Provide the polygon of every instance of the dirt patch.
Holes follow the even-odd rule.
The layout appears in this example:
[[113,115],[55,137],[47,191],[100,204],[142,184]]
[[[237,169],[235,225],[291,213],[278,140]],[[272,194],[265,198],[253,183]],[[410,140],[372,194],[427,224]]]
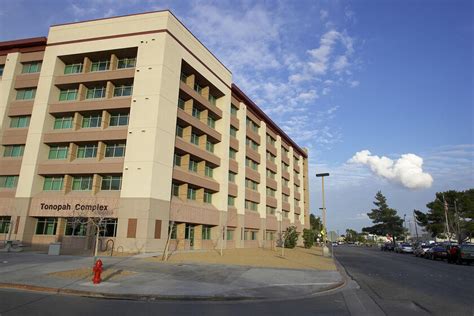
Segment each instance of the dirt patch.
[[[69,279],[88,279],[93,277],[93,273],[91,268],[82,268],[78,269],[56,272],[47,274],[50,276]],[[132,275],[136,273],[131,271],[116,269],[105,269],[101,275],[102,281],[109,281],[114,279],[118,279],[122,277]]]
[[[220,256],[219,251],[214,250],[203,252],[174,252],[168,259],[167,263],[195,263],[233,265],[276,268],[298,269],[325,270],[335,271],[336,267],[332,258],[327,258],[322,256],[322,250],[319,246],[308,249],[297,247],[297,248],[284,250],[284,256],[281,256],[281,247],[274,250],[258,248],[238,249],[227,249],[223,251],[223,256]],[[161,256],[148,259],[149,260],[162,262]]]

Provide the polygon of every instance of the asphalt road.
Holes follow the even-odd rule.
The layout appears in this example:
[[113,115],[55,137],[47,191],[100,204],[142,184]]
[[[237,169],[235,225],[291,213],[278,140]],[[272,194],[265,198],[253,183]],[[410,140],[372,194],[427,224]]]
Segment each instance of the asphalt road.
[[463,266],[449,265],[445,262],[436,262],[407,255],[382,252],[376,249],[347,246],[340,246],[335,249],[335,256],[353,279],[346,288],[310,298],[278,301],[205,302],[181,301],[152,301],[108,300],[83,297],[10,290],[0,290],[0,315],[113,315],[148,315],[152,314],[167,315],[287,315],[404,315],[474,315],[474,266]]
[[409,308],[413,311],[425,312],[438,315],[474,315],[474,266],[448,264],[444,261],[433,261],[416,257],[410,254],[398,254],[391,252],[383,252],[375,248],[366,248],[347,245],[335,247],[335,254],[337,259],[345,268],[347,272],[359,285],[379,306],[388,315],[398,315],[401,308]]

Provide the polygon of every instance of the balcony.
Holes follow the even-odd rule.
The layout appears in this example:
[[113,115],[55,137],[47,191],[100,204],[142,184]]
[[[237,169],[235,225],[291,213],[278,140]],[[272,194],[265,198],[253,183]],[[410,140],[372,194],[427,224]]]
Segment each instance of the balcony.
[[267,196],[266,199],[266,205],[269,206],[276,208],[277,208],[278,202],[277,204],[277,199],[275,197]]
[[121,109],[129,109],[131,106],[131,97],[117,97],[115,98],[93,99],[78,101],[68,101],[53,103],[49,104],[49,113],[63,113],[72,112],[87,111],[98,110]]
[[300,215],[301,213],[301,208],[299,206],[295,206],[294,212],[296,212],[294,213]]
[[213,105],[196,91],[184,83],[184,82],[180,81],[180,89],[200,104],[212,112],[220,119],[222,118],[222,111],[218,107]]
[[66,130],[54,130],[53,132],[45,133],[43,137],[43,142],[48,144],[49,143],[81,142],[94,141],[122,140],[127,139],[127,126],[122,127],[116,127],[107,129],[93,128],[86,128],[80,129],[76,131]]
[[238,186],[234,183],[229,183],[228,186],[228,195],[235,197],[239,196],[238,195]]
[[256,191],[251,190],[247,188],[245,190],[245,199],[256,203],[260,203],[260,193]]
[[282,186],[282,193],[289,196],[290,194],[290,189],[288,187],[284,186]]
[[8,128],[10,129],[5,129],[3,132],[2,141],[2,145],[26,144],[26,141],[28,132],[28,128]]
[[220,187],[219,183],[212,179],[207,177],[202,176],[196,173],[190,172],[180,167],[174,166],[172,178],[175,180],[193,185],[198,187],[203,188],[210,190],[214,192],[218,192]]
[[20,74],[16,76],[15,81],[14,87],[15,89],[19,89],[37,87],[40,73],[35,73],[27,74],[29,73],[25,74]]
[[286,171],[282,170],[282,177],[286,179],[286,180],[290,180],[290,175],[288,171]]
[[26,100],[24,101],[13,101],[11,102],[9,107],[8,108],[8,116],[16,116],[31,115],[32,113],[33,108],[34,100]]
[[101,81],[111,81],[121,79],[125,79],[134,78],[135,68],[127,68],[125,69],[113,70],[82,73],[57,76],[54,81],[54,85],[64,85],[81,83],[85,83]]
[[43,175],[68,174],[112,174],[123,173],[124,158],[105,158],[100,161],[94,158],[89,158],[85,159],[76,159],[70,163],[68,160],[46,160],[39,164],[38,169],[38,174]]
[[294,171],[299,174],[300,172],[300,167],[295,163],[293,166]]
[[175,141],[175,147],[186,153],[188,153],[201,159],[211,163],[212,164],[216,166],[220,166],[220,162],[221,162],[220,158],[216,156],[216,155],[205,150],[193,144],[187,142],[181,138],[176,136]]
[[240,122],[239,119],[233,116],[230,117],[230,122],[231,126],[236,127],[234,128],[239,129]]
[[274,163],[268,160],[267,159],[266,164],[267,169],[268,169],[274,172],[275,173],[277,173],[277,165]]
[[246,129],[246,136],[251,139],[255,142],[260,145],[261,144],[261,140],[259,135],[253,131],[248,127]]
[[277,190],[278,185],[276,180],[272,179],[267,177],[266,180],[266,185],[271,188],[275,190]]
[[178,108],[177,115],[178,119],[180,119],[190,125],[194,127],[204,133],[215,142],[220,142],[222,138],[221,139],[221,134],[214,129],[210,127],[195,117],[187,113],[183,110]]
[[287,155],[284,153],[283,154],[282,152],[281,157],[282,162],[283,162],[287,165],[291,164],[289,163],[289,159]]
[[290,210],[290,203],[286,202],[282,202],[282,209],[285,211],[289,212]]
[[277,150],[275,146],[274,146],[269,143],[267,143],[266,146],[266,150],[271,153],[274,155],[272,156],[277,156]]
[[235,173],[238,173],[239,165],[238,167],[238,162],[232,159],[229,159],[229,170]]
[[301,199],[301,194],[298,192],[294,192],[294,196],[296,200],[300,201]]
[[299,178],[298,177],[294,177],[294,184],[299,187],[300,187],[301,184]]
[[22,159],[21,157],[13,158],[6,158],[4,157],[0,159],[0,174],[8,176],[9,175],[19,175],[21,167]]
[[261,160],[260,155],[259,153],[248,146],[246,146],[246,156],[251,159],[260,164]]
[[229,146],[233,149],[237,151],[239,150],[239,142],[236,138],[230,137],[230,139]]
[[250,179],[258,183],[260,183],[260,174],[256,171],[248,167],[246,167],[246,178]]

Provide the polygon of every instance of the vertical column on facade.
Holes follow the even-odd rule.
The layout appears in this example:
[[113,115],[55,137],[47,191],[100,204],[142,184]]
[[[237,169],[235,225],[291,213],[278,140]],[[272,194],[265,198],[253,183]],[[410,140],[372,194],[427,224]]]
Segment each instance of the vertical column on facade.
[[299,219],[303,227],[304,229],[305,227],[306,221],[309,221],[309,217],[307,220],[305,217],[305,210],[304,205],[305,201],[304,186],[304,177],[303,179],[304,170],[303,159],[304,159],[302,155],[299,156],[298,164],[300,172],[297,176],[298,176],[299,181],[300,185],[299,187],[300,199],[299,203],[300,211]]
[[200,250],[198,249],[202,249],[202,231],[203,225],[195,225],[194,228],[194,240],[193,249]]
[[237,113],[237,117],[239,121],[239,129],[237,133],[237,139],[239,142],[239,150],[236,155],[236,159],[238,163],[238,174],[236,177],[236,182],[238,189],[238,195],[235,201],[235,205],[237,209],[237,226],[235,231],[236,247],[243,248],[244,246],[245,211],[245,179],[246,173],[245,169],[246,149],[246,125],[247,109],[244,103],[239,103],[239,109]]
[[[304,203],[304,209],[303,209],[305,220],[306,218],[305,224],[305,228],[309,228],[310,223],[309,216],[310,203],[309,205],[309,188],[308,159],[303,157],[302,156],[303,170],[302,168],[303,180],[302,185],[303,189]],[[307,153],[307,149],[304,149],[306,153]]]
[[[48,111],[48,103],[57,101],[59,97],[59,90],[54,86],[53,81],[56,76],[63,74],[64,68],[60,67],[61,63],[57,59],[57,52],[57,48],[47,49],[44,53],[41,70],[39,77],[36,94],[34,100],[24,153],[22,160],[22,165],[18,181],[15,200],[16,208],[22,210],[25,221],[20,222],[25,225],[20,226],[18,239],[20,239],[27,243],[31,242],[35,231],[36,219],[28,216],[28,210],[31,197],[41,192],[43,188],[43,177],[38,175],[38,162],[44,159],[48,154],[48,147],[42,141],[44,131],[51,129],[51,120]],[[20,71],[20,63],[16,68]]]
[[179,223],[175,226],[177,226],[176,232],[177,248],[179,250],[184,250],[185,248],[185,234],[186,224],[184,223]]
[[277,183],[276,200],[277,198],[277,207],[276,211],[277,219],[279,222],[279,234],[281,234],[284,229],[283,224],[283,214],[282,201],[283,203],[282,196],[282,170],[281,166],[282,162],[281,156],[282,154],[281,143],[282,143],[280,134],[278,135],[275,143],[277,154],[275,161],[277,167],[277,171],[275,179]]
[[290,195],[289,197],[290,211],[289,213],[290,223],[295,224],[295,207],[294,180],[294,164],[293,151],[293,147],[289,145],[288,161],[289,159],[289,172],[290,176],[289,183]]
[[[138,48],[131,108],[127,139],[127,148],[125,156],[120,206],[118,213],[118,223],[116,244],[130,251],[138,251],[142,252],[152,249],[163,249],[166,243],[169,221],[174,148],[181,65],[181,59],[182,49],[178,43],[166,33],[143,36],[139,38],[130,38],[130,46],[138,44]],[[128,218],[136,218],[138,227],[135,239],[126,239]],[[156,220],[161,220],[161,236],[155,236]]]
[[261,142],[259,147],[258,152],[260,156],[260,164],[258,170],[260,177],[259,194],[260,192],[260,202],[258,207],[258,211],[261,219],[260,229],[258,234],[258,238],[260,247],[266,247],[266,198],[267,194],[266,177],[266,143],[266,123],[262,120],[259,130],[259,134]]

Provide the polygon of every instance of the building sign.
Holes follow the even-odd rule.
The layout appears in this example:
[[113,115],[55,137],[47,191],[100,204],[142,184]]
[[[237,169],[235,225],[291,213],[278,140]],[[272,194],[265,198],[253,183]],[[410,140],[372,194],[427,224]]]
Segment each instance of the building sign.
[[73,205],[69,203],[61,204],[53,204],[41,203],[40,205],[40,209],[43,210],[65,211],[69,211],[73,210],[78,211],[89,211],[93,212],[97,211],[104,212],[108,211],[108,205],[96,204],[85,204],[77,203]]

